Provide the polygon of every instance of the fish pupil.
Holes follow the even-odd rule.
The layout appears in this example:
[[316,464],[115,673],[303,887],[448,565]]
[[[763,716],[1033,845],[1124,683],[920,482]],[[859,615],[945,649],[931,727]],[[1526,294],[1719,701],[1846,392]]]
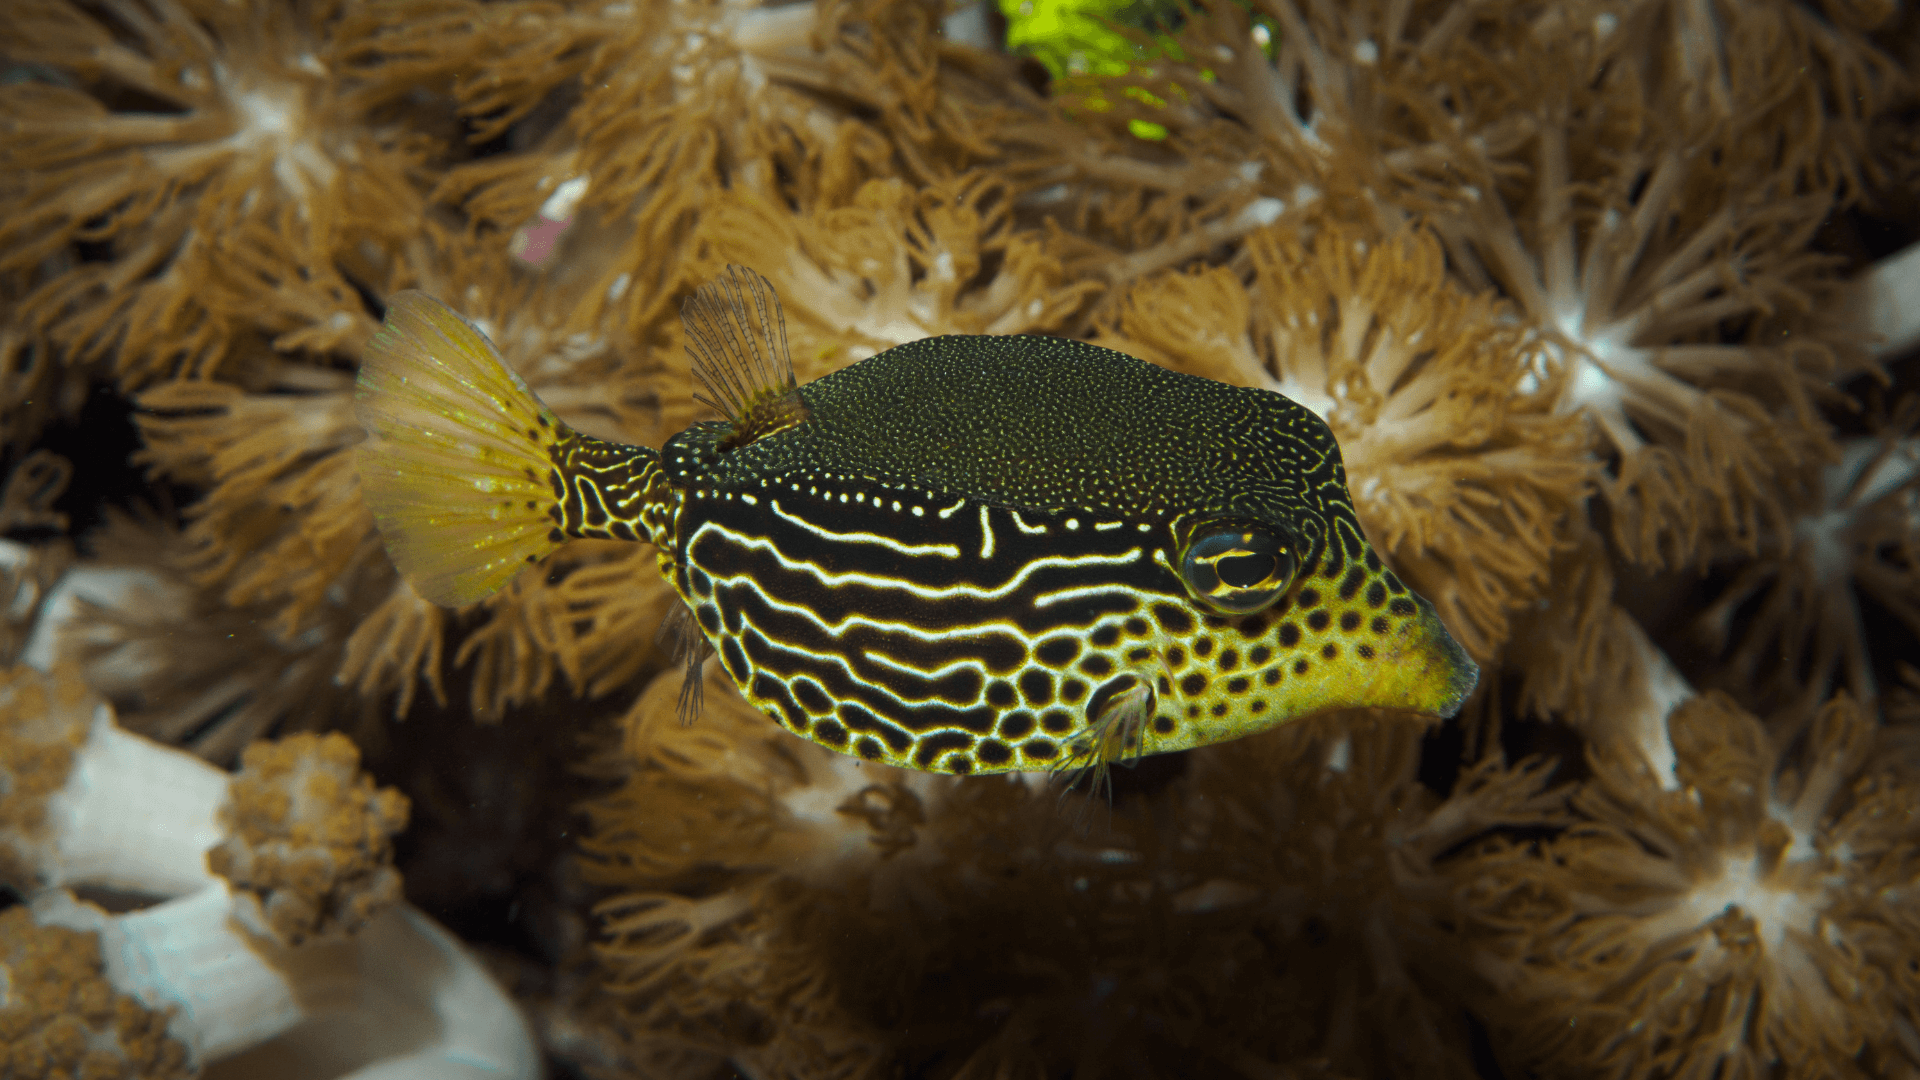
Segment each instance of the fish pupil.
[[1265,553],[1246,553],[1229,556],[1218,560],[1215,564],[1216,571],[1221,582],[1234,588],[1249,588],[1263,583],[1273,575],[1276,569],[1276,561],[1273,555]]

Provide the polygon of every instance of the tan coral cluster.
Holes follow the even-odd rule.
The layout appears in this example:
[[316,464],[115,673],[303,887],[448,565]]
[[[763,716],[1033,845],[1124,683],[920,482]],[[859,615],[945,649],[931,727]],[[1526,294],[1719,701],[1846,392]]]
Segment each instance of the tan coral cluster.
[[185,1047],[167,1034],[166,1019],[115,988],[106,976],[97,936],[63,927],[37,927],[27,907],[17,906],[0,912],[0,967],[8,975],[6,1000],[0,1011],[0,1077],[138,1077],[142,1080],[188,1080],[192,1076]]
[[[262,835],[215,858],[261,890],[267,923],[293,937],[356,921],[356,899],[390,895],[385,837],[406,815],[329,741],[295,767],[254,740],[300,728],[346,730],[406,783],[418,818],[468,810],[435,776],[482,744],[443,746],[432,770],[395,725],[451,710],[540,730],[543,752],[604,782],[584,837],[547,835],[552,879],[512,894],[555,907],[540,984],[550,1052],[609,1076],[1487,1076],[1920,1076],[1916,688],[1920,683],[1920,471],[1912,357],[1876,355],[1848,283],[1869,257],[1847,229],[1882,213],[1913,235],[1912,5],[1774,0],[1268,0],[1179,7],[1122,77],[1072,76],[1044,89],[982,34],[978,12],[928,0],[250,0],[25,0],[0,11],[0,447],[28,449],[74,414],[89,379],[134,401],[146,475],[189,493],[185,507],[113,511],[73,549],[57,533],[58,459],[26,458],[6,490],[7,652],[78,661],[129,727],[262,772],[233,820]],[[1030,778],[961,781],[865,766],[789,737],[744,707],[712,670],[702,717],[683,727],[657,634],[673,603],[644,546],[576,541],[487,601],[453,613],[426,604],[391,570],[359,498],[351,369],[388,296],[421,287],[470,317],[562,419],[597,436],[655,445],[698,418],[677,304],[731,262],[753,267],[778,289],[801,380],[931,334],[1045,333],[1093,340],[1186,372],[1289,394],[1334,428],[1367,533],[1484,668],[1463,718],[1435,731],[1408,717],[1340,714],[1124,773],[1111,806]],[[354,806],[310,836],[272,825],[319,784]],[[591,959],[567,947],[579,918],[595,920]]]
[[401,881],[392,864],[392,837],[404,828],[409,808],[405,796],[390,788],[379,789],[359,768],[359,751],[338,732],[322,736],[304,732],[276,742],[257,742],[248,747],[229,789],[230,800],[224,811],[228,839],[207,851],[208,869],[255,897],[275,938],[296,945],[313,936],[357,931],[377,912],[401,900]]
[[1481,1015],[1511,1031],[1515,1059],[1537,1068],[1564,1061],[1591,1063],[1595,1075],[1752,1075],[1897,1076],[1920,1067],[1910,1021],[1920,997],[1914,974],[1920,931],[1910,907],[1920,884],[1913,847],[1920,834],[1920,790],[1909,777],[1875,762],[1875,723],[1843,694],[1814,717],[1803,753],[1788,754],[1754,719],[1718,693],[1692,699],[1671,714],[1679,787],[1670,791],[1637,759],[1595,754],[1594,775],[1574,796],[1575,825],[1538,847],[1496,842],[1458,869],[1475,903],[1476,964],[1491,984]]
[[40,868],[48,861],[49,829],[48,802],[67,785],[76,757],[92,732],[96,702],[76,677],[55,682],[38,678],[31,672],[15,668],[0,683],[0,706],[10,721],[0,728],[0,760],[6,763],[0,779],[0,879],[15,886],[43,884]]

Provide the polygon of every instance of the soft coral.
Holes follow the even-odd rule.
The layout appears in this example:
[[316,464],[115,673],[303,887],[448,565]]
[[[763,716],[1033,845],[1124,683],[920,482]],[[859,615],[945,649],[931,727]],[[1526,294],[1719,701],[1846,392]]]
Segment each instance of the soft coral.
[[[0,919],[0,1056],[16,1076],[43,1076],[68,1067],[139,1080],[185,1077],[209,1063],[276,1040],[291,1055],[312,1040],[329,1041],[330,1059],[369,1066],[360,1076],[531,1076],[534,1064],[524,1021],[492,982],[445,932],[401,902],[390,837],[406,822],[406,799],[359,773],[357,753],[342,735],[302,736],[253,748],[238,776],[123,730],[68,670],[51,676],[15,667],[0,675],[0,777],[4,883],[30,900]],[[361,1029],[342,1046],[340,1028],[306,1025],[316,1018]],[[112,914],[75,893],[114,901]]]
[[[338,268],[347,263],[374,275],[423,209],[414,174],[438,154],[433,140],[375,118],[391,102],[386,89],[342,83],[329,68],[339,5],[326,0],[286,5],[234,5],[191,0],[125,0],[86,6],[66,0],[25,0],[6,6],[0,25],[16,59],[32,58],[34,77],[0,87],[0,122],[7,132],[6,179],[0,182],[0,273],[39,273],[39,285],[20,300],[20,316],[78,361],[111,360],[119,377],[135,386],[173,373],[204,375],[231,361],[249,322],[303,330],[302,347],[327,347],[366,333],[366,315]],[[105,260],[76,257],[79,244],[107,253]]]

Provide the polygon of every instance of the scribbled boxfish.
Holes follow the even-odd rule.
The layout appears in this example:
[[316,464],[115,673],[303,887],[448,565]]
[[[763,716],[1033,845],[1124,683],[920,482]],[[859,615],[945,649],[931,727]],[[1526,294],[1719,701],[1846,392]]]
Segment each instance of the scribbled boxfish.
[[1477,669],[1426,602],[1396,577],[1366,541],[1354,511],[1334,434],[1314,413],[1280,394],[1176,373],[1092,343],[1040,336],[941,336],[900,345],[804,385],[795,385],[778,298],[760,275],[734,267],[682,306],[702,400],[725,418],[693,424],[658,450],[592,439],[565,426],[503,364],[487,338],[447,307],[416,291],[396,295],[359,373],[357,408],[370,436],[360,452],[363,488],[395,564],[422,595],[446,606],[479,601],[572,536],[648,542],[704,639],[692,663],[711,648],[744,697],[792,733],[874,762],[956,774],[1095,766],[1237,738],[1328,709],[1369,705],[1451,716],[1476,683]]

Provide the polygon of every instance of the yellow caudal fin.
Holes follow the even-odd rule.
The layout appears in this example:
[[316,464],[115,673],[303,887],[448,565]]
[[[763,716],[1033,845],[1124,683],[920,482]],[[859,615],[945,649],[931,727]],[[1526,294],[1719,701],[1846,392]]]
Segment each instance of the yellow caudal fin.
[[450,308],[418,291],[405,291],[392,297],[384,326],[366,346],[356,392],[356,411],[369,436],[358,452],[362,488],[392,560],[420,595],[447,607],[472,603],[491,594],[557,547],[552,447],[570,433],[505,365],[487,338]]

